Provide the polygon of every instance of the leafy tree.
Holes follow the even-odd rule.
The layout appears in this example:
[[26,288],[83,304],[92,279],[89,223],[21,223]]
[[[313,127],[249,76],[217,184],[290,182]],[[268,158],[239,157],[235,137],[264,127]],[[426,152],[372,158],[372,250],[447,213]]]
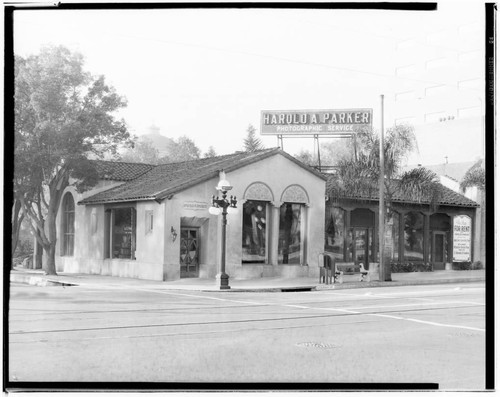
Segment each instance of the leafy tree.
[[244,140],[244,150],[247,151],[253,151],[260,150],[264,149],[264,146],[260,139],[256,137],[256,129],[250,124],[247,129],[247,135],[245,139]]
[[204,158],[209,158],[218,156],[213,146],[209,146],[209,147],[207,151],[204,155]]
[[352,147],[349,139],[337,139],[339,138],[327,141],[321,143],[320,152],[321,164],[325,166],[332,166],[336,164],[339,160],[347,159],[351,157]]
[[294,157],[305,164],[312,166],[315,165],[315,162],[313,154],[311,152],[304,149],[300,149],[302,150],[296,155]]
[[167,151],[167,155],[160,158],[158,163],[164,163],[179,162],[191,160],[199,159],[201,151],[196,145],[194,141],[186,136],[180,136],[177,140],[173,140],[168,146]]
[[483,166],[483,160],[478,160],[472,167],[468,169],[463,178],[460,184],[460,187],[464,192],[466,188],[475,186],[479,188],[480,190],[485,191],[485,170]]
[[[421,167],[404,172],[401,172],[404,161],[411,152],[417,149],[416,139],[414,133],[413,127],[406,125],[397,125],[387,130],[385,135],[383,152],[384,156],[384,191],[385,213],[391,213],[393,196],[398,193],[412,198],[418,202],[430,200],[432,206],[436,205],[440,192],[436,174],[431,171]],[[373,130],[368,128],[359,132],[351,142],[352,150],[351,158],[342,158],[336,163],[337,171],[333,177],[333,194],[339,198],[344,195],[351,196],[372,194],[378,191],[378,187],[380,171],[380,137]],[[379,269],[386,281],[391,281],[390,267],[384,262],[384,269]]]
[[15,91],[14,110],[15,114],[14,171],[14,199],[20,203],[22,213],[30,219],[32,228],[47,257],[44,271],[48,274],[56,274],[55,263],[55,250],[57,238],[56,217],[64,189],[71,184],[80,192],[97,184],[98,175],[89,157],[101,158],[107,153],[117,154],[118,144],[130,143],[130,135],[123,120],[116,120],[114,112],[127,105],[125,99],[118,95],[113,88],[106,84],[103,76],[95,77],[83,70],[84,62],[82,55],[70,51],[63,46],[42,48],[39,54],[24,58],[15,56]]
[[[352,150],[351,145],[348,139],[335,139],[331,141],[322,143],[320,147],[320,157],[322,166],[333,166],[340,160],[350,159]],[[313,166],[318,165],[317,154],[305,149],[303,149],[294,157],[307,164]]]
[[125,151],[121,157],[121,161],[136,163],[158,164],[159,160],[159,153],[158,149],[154,146],[153,142],[147,138],[140,138],[135,141],[134,147],[129,149]]

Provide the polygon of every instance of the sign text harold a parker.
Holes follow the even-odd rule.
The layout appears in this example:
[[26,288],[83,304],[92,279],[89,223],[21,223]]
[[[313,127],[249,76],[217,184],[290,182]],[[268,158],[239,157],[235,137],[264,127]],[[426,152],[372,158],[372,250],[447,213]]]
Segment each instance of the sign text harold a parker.
[[296,111],[261,111],[261,134],[281,135],[282,134],[327,134],[350,133],[355,132],[357,127],[368,126],[372,124],[372,109],[352,109],[348,110],[318,110]]

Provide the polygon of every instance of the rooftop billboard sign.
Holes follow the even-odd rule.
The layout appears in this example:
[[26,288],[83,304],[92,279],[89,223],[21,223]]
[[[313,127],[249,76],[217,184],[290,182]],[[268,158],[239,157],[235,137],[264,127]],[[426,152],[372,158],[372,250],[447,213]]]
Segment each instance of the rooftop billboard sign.
[[287,110],[283,111],[267,110],[261,112],[261,135],[326,135],[351,134],[357,131],[360,127],[371,126],[372,122],[372,109],[348,109],[346,110]]

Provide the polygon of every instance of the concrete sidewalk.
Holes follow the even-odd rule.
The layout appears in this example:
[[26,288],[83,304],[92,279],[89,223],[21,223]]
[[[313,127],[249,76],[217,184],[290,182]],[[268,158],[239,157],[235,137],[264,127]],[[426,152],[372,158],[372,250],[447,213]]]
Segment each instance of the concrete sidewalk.
[[231,290],[220,290],[215,279],[206,279],[192,278],[173,281],[155,281],[97,275],[65,273],[60,273],[56,276],[45,275],[43,271],[30,269],[17,268],[11,271],[10,278],[11,282],[42,286],[82,286],[100,288],[110,288],[143,287],[151,289],[176,290],[235,292],[276,292],[322,290],[382,287],[412,285],[422,285],[471,282],[485,282],[485,270],[455,271],[450,270],[444,271],[404,273],[392,273],[392,281],[386,282],[378,281],[378,275],[372,275],[371,281],[359,282],[359,275],[344,275],[342,283],[327,284],[319,283],[318,278],[290,278],[274,277],[239,280],[230,278],[229,283]]

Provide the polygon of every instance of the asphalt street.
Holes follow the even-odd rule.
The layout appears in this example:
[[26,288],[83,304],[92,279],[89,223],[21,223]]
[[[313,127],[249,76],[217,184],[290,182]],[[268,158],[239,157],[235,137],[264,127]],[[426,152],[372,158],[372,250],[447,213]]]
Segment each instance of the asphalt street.
[[485,386],[485,296],[484,283],[455,284],[299,292],[210,292],[165,290],[145,287],[58,287],[40,287],[17,284],[11,286],[9,318],[9,380],[23,382],[247,382],[288,382],[313,383],[436,383],[444,390],[483,390]]

